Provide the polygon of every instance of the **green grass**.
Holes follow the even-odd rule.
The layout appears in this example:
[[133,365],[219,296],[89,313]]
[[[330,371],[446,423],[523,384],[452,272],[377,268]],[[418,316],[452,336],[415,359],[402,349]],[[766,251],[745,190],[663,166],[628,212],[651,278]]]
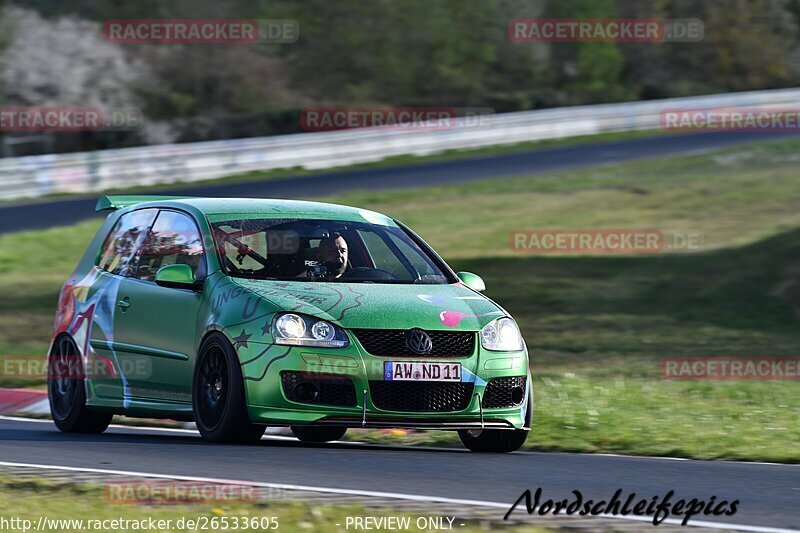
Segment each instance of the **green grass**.
[[[232,532],[234,521],[238,517],[241,531],[245,520],[277,517],[278,531],[306,531],[310,533],[343,530],[346,516],[410,516],[412,526],[408,531],[430,531],[413,527],[419,516],[404,512],[397,513],[390,510],[374,510],[355,505],[312,504],[298,501],[276,500],[239,503],[213,502],[182,505],[156,505],[116,504],[112,501],[107,502],[105,489],[100,485],[61,483],[32,479],[15,480],[9,477],[0,477],[0,505],[5,511],[0,517],[7,520],[13,518],[30,521],[29,528],[36,528],[40,517],[44,517],[42,532],[90,531],[89,521],[120,520],[145,520],[151,518],[165,521],[157,531],[182,533],[200,528],[179,527],[179,520],[204,520],[208,531],[223,529],[226,520]],[[509,531],[523,533],[535,533],[553,530],[546,528],[527,526],[509,526],[488,521],[470,522],[456,519],[453,526],[460,531],[471,533],[482,531]],[[75,522],[69,525],[59,520],[83,520],[83,528],[77,527]],[[268,531],[258,527],[245,529],[249,531]],[[128,530],[144,530],[130,524]],[[95,530],[114,531],[113,526]],[[7,530],[22,531],[21,527]],[[463,528],[456,524],[467,523]],[[218,527],[209,527],[215,523]]]
[[[325,200],[361,206],[396,216],[414,228],[458,270],[474,271],[486,279],[487,295],[501,303],[520,323],[531,353],[537,409],[528,448],[792,462],[800,462],[800,398],[797,381],[686,382],[662,380],[659,374],[659,358],[670,355],[800,355],[800,186],[799,141],[781,141],[744,146],[702,155],[644,160],[620,165],[427,189],[349,193]],[[97,222],[69,228],[0,237],[0,346],[10,354],[44,351],[58,286],[76,261]],[[655,255],[601,256],[551,256],[522,254],[509,249],[509,233],[516,229],[649,228],[703,234],[704,246],[690,253],[668,252]],[[427,433],[396,437],[371,431],[365,438],[420,443],[453,442],[453,434]]]
[[[0,236],[0,355],[16,360],[43,358],[47,352],[50,331],[53,326],[58,295],[61,286],[72,271],[101,222],[92,221],[76,225],[46,230]],[[43,380],[4,375],[0,377],[0,386],[30,386]]]

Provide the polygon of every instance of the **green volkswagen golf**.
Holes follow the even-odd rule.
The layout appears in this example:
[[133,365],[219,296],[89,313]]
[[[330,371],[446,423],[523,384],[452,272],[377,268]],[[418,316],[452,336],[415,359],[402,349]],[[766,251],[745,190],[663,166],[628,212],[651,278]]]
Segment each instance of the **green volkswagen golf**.
[[49,356],[48,389],[53,420],[61,431],[99,433],[106,429],[113,414],[194,421],[205,439],[218,442],[259,441],[268,425],[288,427],[303,442],[325,442],[340,439],[348,428],[413,428],[457,431],[464,445],[472,451],[509,452],[521,448],[529,431],[534,403],[526,346],[515,322],[506,311],[481,293],[485,286],[477,274],[455,272],[415,233],[391,217],[363,209],[323,203],[280,200],[117,196],[101,198],[96,209],[111,212],[61,291]]

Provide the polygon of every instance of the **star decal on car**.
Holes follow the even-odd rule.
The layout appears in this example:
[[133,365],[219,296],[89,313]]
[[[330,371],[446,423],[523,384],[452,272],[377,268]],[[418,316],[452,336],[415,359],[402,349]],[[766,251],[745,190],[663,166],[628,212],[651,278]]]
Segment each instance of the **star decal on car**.
[[233,339],[234,341],[234,347],[238,349],[240,347],[244,348],[248,348],[248,341],[252,334],[247,334],[244,329],[241,334]]

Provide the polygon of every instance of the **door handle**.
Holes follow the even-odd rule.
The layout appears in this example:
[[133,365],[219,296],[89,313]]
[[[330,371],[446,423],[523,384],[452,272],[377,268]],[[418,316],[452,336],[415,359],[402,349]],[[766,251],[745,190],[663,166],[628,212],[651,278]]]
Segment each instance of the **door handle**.
[[118,306],[123,312],[128,310],[131,304],[130,301],[131,300],[127,297],[124,298],[118,301]]

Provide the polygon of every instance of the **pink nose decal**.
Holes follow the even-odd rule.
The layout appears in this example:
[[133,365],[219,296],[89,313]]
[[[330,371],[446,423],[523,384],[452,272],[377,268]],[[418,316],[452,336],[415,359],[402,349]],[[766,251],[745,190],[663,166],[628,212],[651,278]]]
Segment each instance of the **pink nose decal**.
[[454,327],[458,326],[461,320],[466,317],[471,315],[453,311],[442,311],[439,316],[441,322],[445,325],[449,327]]

